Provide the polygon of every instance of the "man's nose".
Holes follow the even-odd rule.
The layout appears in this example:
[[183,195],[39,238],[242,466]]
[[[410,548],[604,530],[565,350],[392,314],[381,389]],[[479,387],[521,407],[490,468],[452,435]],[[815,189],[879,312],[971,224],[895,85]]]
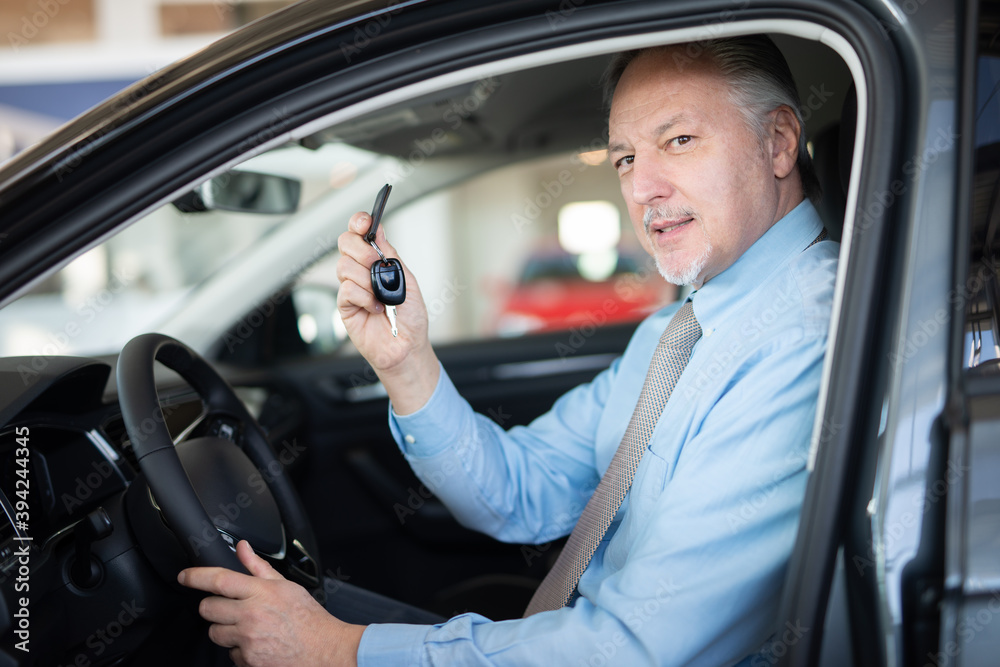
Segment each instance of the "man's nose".
[[674,187],[665,167],[654,160],[641,160],[637,158],[633,164],[632,173],[632,198],[635,203],[641,205],[653,205],[670,198],[674,191]]

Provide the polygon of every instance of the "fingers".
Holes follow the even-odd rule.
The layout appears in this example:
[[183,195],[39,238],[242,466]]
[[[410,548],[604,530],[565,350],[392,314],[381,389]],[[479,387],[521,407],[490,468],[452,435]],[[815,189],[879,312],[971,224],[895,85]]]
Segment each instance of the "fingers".
[[210,596],[203,599],[199,604],[198,611],[200,616],[207,621],[218,624],[233,625],[237,623],[241,617],[241,608],[242,602],[237,600],[216,596]]
[[[348,223],[348,231],[363,236],[366,234],[370,228],[372,220],[371,215],[365,211],[360,211],[351,216]],[[380,228],[375,236],[384,238],[384,231]]]
[[257,555],[246,540],[241,540],[237,545],[236,551],[238,558],[251,574],[260,578],[282,580],[285,578],[280,574],[268,563]]
[[227,648],[238,649],[242,637],[241,632],[237,626],[230,624],[220,624],[216,623],[209,627],[208,634],[210,640],[219,646]]
[[[372,221],[371,214],[361,211],[356,213],[349,219],[348,228],[348,232],[361,236],[363,238],[367,234],[370,229]],[[376,243],[388,257],[387,248],[393,248],[389,245],[385,234],[384,227],[381,223],[376,233]]]
[[242,599],[253,595],[257,589],[253,577],[281,580],[285,579],[265,561],[254,553],[247,540],[241,540],[237,546],[237,556],[252,576],[219,567],[198,567],[183,569],[178,575],[178,580],[182,585],[232,599]]
[[238,667],[246,667],[250,664],[244,660],[241,649],[238,647],[234,647],[229,651],[230,658],[234,664]]
[[[338,241],[341,257],[337,264],[337,276],[341,283],[341,287],[338,293],[338,305],[344,318],[351,315],[354,307],[363,309],[375,315],[384,312],[384,305],[377,300],[371,290],[371,264],[380,259],[377,252],[364,238],[371,224],[371,216],[364,212],[358,212],[350,218],[347,231],[340,235]],[[383,229],[380,225],[376,235],[376,242],[386,257],[396,257],[395,249],[386,241]]]
[[340,308],[342,317],[347,318],[353,313],[352,308],[361,308],[373,314],[383,313],[385,307],[377,299],[369,286],[364,287],[353,281],[343,279],[338,295],[338,307]]
[[255,590],[254,577],[219,567],[196,567],[183,570],[178,574],[178,580],[182,585],[199,590],[233,599],[241,599],[251,596]]
[[[351,340],[364,357],[377,368],[387,368],[405,360],[416,343],[425,344],[427,333],[427,315],[416,280],[404,263],[400,260],[406,287],[406,301],[398,306],[397,314],[402,318],[397,337],[392,335],[389,320],[384,317],[387,307],[376,298],[372,288],[371,268],[379,259],[378,252],[363,238],[371,225],[371,215],[359,211],[348,220],[348,229],[337,239],[341,256],[337,263],[337,276],[340,282],[337,298],[339,314]],[[395,250],[385,239],[382,227],[377,230],[376,241],[386,258],[399,259]],[[387,347],[393,351],[390,355],[382,354]]]
[[[337,264],[337,276],[342,285],[354,284],[363,292],[367,292],[372,304],[378,303],[371,291],[371,274],[370,265],[366,266],[347,255],[342,255]],[[363,307],[372,312],[381,312],[380,308],[374,309],[368,305],[368,300],[359,294],[362,300],[351,299],[351,302]]]
[[[378,254],[368,241],[364,238],[371,226],[371,216],[364,212],[357,212],[349,219],[348,230],[340,236],[340,249],[343,254],[351,254],[358,261],[369,266],[378,258]],[[384,226],[380,225],[376,233],[375,243],[386,257],[399,257],[393,245],[389,243],[385,234]]]

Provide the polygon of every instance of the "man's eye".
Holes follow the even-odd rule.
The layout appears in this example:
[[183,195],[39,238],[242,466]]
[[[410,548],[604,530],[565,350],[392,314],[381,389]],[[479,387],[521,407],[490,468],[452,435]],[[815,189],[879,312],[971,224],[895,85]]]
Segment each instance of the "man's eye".
[[620,168],[624,165],[631,165],[634,160],[634,155],[627,155],[622,157],[615,161],[614,165],[616,169]]
[[677,146],[682,146],[690,142],[693,138],[689,135],[681,135],[670,140],[670,142]]

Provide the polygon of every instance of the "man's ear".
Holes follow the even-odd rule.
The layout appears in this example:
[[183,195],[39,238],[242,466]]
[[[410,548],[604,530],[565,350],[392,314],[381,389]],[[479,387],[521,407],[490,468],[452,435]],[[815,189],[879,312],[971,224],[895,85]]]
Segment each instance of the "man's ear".
[[794,112],[787,105],[783,105],[771,112],[772,161],[775,176],[780,179],[786,177],[794,168],[798,158],[800,130],[801,126]]

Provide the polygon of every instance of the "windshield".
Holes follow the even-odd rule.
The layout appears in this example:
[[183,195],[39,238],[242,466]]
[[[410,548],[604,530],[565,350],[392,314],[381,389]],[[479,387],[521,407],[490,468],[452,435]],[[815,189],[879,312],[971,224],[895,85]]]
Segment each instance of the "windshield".
[[[300,185],[296,210],[286,213],[244,198],[242,205],[249,210],[219,210],[212,205],[225,206],[223,202],[207,202],[193,208],[185,197],[155,210],[122,232],[84,254],[0,311],[0,356],[26,355],[105,354],[117,352],[129,339],[141,333],[159,329],[207,279],[219,273],[250,248],[265,243],[283,225],[291,224],[329,191],[345,185],[376,156],[344,144],[327,144],[316,150],[290,145],[255,157],[240,166],[241,173],[276,175]],[[214,183],[226,183],[228,192],[247,188],[247,178],[233,178],[213,179]],[[273,180],[256,189],[265,194]]]

